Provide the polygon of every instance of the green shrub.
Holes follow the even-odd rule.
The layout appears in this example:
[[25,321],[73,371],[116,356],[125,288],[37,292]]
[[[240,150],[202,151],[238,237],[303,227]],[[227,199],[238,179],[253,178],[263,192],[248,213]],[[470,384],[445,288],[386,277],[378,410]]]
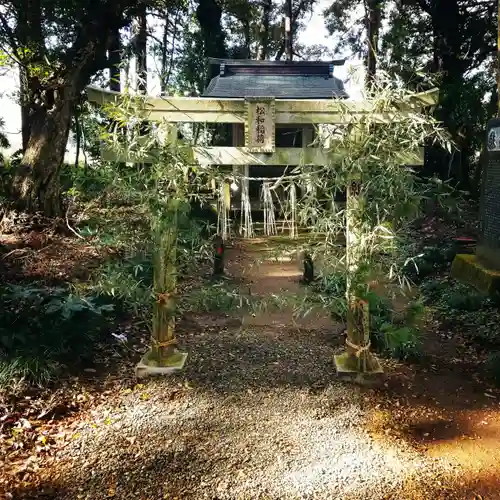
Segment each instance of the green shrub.
[[421,335],[417,328],[410,326],[399,326],[389,323],[383,323],[376,335],[383,338],[385,351],[393,358],[403,360],[415,360],[422,356],[422,349],[423,345]]
[[108,298],[108,300],[117,301],[126,309],[137,314],[141,308],[149,307],[151,303],[152,291],[153,270],[151,258],[147,256],[136,256],[132,258],[111,260],[102,265],[89,284],[84,286],[85,289],[95,295]]
[[489,307],[493,304],[492,300],[479,292],[471,286],[459,282],[449,277],[427,281],[420,286],[425,302],[436,306],[440,309],[448,312],[473,311],[477,311],[485,307]]
[[73,294],[69,289],[43,286],[10,286],[0,289],[0,308],[2,319],[0,330],[0,385],[9,384],[23,378],[27,383],[44,384],[56,377],[64,366],[73,368],[80,363],[90,362],[93,358],[93,350],[98,339],[108,340],[102,337],[103,331],[109,326],[114,306],[95,297],[83,297]]
[[405,275],[406,275],[416,283],[443,270],[450,266],[456,254],[456,249],[453,243],[444,242],[436,245],[429,245],[418,251],[419,255],[407,261],[403,269]]
[[345,296],[346,292],[346,277],[344,273],[335,272],[331,272],[320,277],[312,286],[313,292],[318,296],[319,302],[329,310],[332,318],[338,321],[346,321],[347,315],[347,304]]
[[247,304],[243,297],[239,292],[237,288],[228,287],[226,283],[214,283],[209,286],[205,286],[199,289],[195,290],[188,294],[180,305],[180,309],[186,309],[199,312],[229,312],[242,307]]
[[452,310],[465,311],[478,311],[484,306],[485,302],[485,297],[480,294],[473,289],[466,292],[454,291],[444,296],[444,303],[446,307]]
[[421,319],[425,311],[423,304],[419,301],[413,301],[408,304],[402,314],[396,314],[389,299],[371,292],[367,294],[366,298],[368,301],[370,309],[370,326],[371,342],[374,349],[380,353],[384,354],[396,359],[408,360],[413,359],[418,359],[422,354],[422,349],[423,345],[420,331],[418,327]]
[[336,273],[330,273],[323,276],[318,281],[316,285],[315,290],[321,293],[332,296],[345,296],[346,290],[346,277],[344,273],[334,272]]

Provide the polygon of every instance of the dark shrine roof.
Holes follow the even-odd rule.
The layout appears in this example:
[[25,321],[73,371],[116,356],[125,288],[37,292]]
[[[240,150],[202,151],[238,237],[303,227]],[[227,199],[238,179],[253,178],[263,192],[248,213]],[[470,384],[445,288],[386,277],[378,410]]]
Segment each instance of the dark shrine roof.
[[278,99],[320,99],[343,98],[348,97],[341,80],[333,76],[334,66],[342,65],[345,61],[265,61],[218,59],[209,59],[210,69],[210,82],[201,97],[222,98],[263,97],[274,97]]

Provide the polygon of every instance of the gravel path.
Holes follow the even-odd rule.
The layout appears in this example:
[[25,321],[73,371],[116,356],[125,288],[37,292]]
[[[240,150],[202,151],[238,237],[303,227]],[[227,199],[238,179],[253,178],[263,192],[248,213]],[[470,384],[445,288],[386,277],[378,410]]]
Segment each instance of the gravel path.
[[217,498],[224,499],[247,498],[333,498],[382,499],[384,495],[401,493],[407,480],[435,476],[437,464],[407,450],[374,443],[363,430],[363,398],[358,391],[333,383],[318,392],[294,387],[275,388],[231,396],[225,396],[203,391],[186,391],[172,400],[172,390],[162,382],[148,385],[148,394],[155,394],[147,401],[141,401],[141,395],[135,393],[124,399],[121,408],[95,410],[94,417],[77,430],[80,435],[61,455],[67,458],[58,468],[64,483],[81,487],[80,497],[70,490],[65,498],[101,499],[107,495],[125,499],[134,498]]
[[335,348],[327,343],[324,334],[312,331],[293,336],[280,332],[249,330],[239,333],[228,329],[224,332],[202,335],[188,348],[192,355],[187,373],[175,378],[153,380],[122,396],[112,405],[108,403],[94,409],[74,430],[75,436],[56,459],[54,482],[69,490],[56,498],[75,499],[91,499],[111,497],[123,499],[203,498],[234,499],[273,498],[380,499],[392,494],[397,498],[418,498],[412,493],[405,494],[405,484],[413,480],[423,484],[432,480],[445,465],[427,459],[403,444],[391,445],[373,441],[364,429],[364,418],[370,410],[370,396],[366,389],[344,384],[336,379],[332,359]]
[[332,355],[338,351],[341,339],[332,337],[331,331],[311,324],[309,329],[280,326],[241,325],[230,318],[208,326],[209,321],[201,317],[186,324],[181,335],[190,354],[186,371],[171,378],[151,380],[95,408],[75,425],[73,439],[54,459],[50,481],[58,492],[54,498],[67,499],[194,499],[346,499],[419,498],[417,489],[432,485],[439,474],[448,472],[447,464],[429,459],[403,443],[375,443],[365,429],[365,418],[372,407],[370,390],[347,384],[336,378]]

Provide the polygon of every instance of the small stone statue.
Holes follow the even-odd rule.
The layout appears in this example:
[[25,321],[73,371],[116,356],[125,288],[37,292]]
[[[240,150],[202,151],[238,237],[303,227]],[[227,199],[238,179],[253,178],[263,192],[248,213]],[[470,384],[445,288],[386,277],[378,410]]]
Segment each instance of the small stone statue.
[[311,257],[309,253],[305,252],[304,251],[303,258],[303,277],[302,282],[308,284],[313,282],[314,280],[314,265]]

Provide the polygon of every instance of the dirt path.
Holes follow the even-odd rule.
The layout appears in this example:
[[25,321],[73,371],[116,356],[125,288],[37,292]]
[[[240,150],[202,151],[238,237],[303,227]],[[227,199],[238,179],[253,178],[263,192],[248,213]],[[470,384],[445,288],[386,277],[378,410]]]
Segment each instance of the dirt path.
[[[281,297],[293,297],[292,302],[300,302],[300,298],[308,290],[300,283],[302,276],[299,258],[296,251],[284,249],[283,253],[266,245],[264,240],[254,240],[251,245],[243,246],[238,244],[229,251],[228,260],[235,263],[234,268],[229,270],[236,275],[243,278],[244,286],[253,297],[260,297],[269,299]],[[254,315],[247,315],[242,319],[245,326],[279,327],[283,328],[288,327],[298,330],[305,329],[323,330],[331,332],[337,332],[343,327],[333,323],[329,314],[323,309],[315,308],[304,317],[294,315],[294,307],[280,305],[279,309],[271,307]]]
[[[322,310],[302,321],[294,321],[290,309],[241,317],[237,316],[193,315],[179,324],[179,335],[190,355],[186,370],[175,377],[152,380],[125,388],[79,415],[67,419],[59,437],[59,451],[39,465],[36,481],[23,491],[14,492],[11,498],[92,499],[272,499],[447,499],[500,498],[500,469],[498,395],[477,382],[462,366],[386,364],[386,374],[379,389],[360,388],[338,380],[332,358],[342,345],[340,330]],[[293,261],[262,261],[262,252],[249,249],[233,249],[228,271],[242,277],[253,295],[301,294],[299,266]]]

